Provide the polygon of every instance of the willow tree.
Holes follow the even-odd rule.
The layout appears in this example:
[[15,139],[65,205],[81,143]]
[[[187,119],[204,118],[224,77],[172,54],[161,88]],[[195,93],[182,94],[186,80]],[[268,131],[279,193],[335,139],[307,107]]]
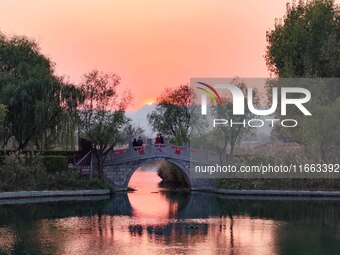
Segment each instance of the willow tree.
[[28,145],[33,145],[45,134],[54,132],[56,125],[60,123],[60,117],[63,111],[70,109],[76,105],[77,89],[72,85],[67,83],[61,78],[55,75],[54,70],[54,63],[48,58],[41,53],[38,45],[35,41],[22,36],[8,37],[0,33],[0,102],[6,106],[8,111],[5,118],[6,132],[4,143],[5,147],[10,138],[14,137],[17,143],[17,150],[24,150]]
[[131,94],[128,92],[123,92],[120,96],[117,90],[120,83],[120,77],[114,74],[102,73],[96,70],[94,70],[85,74],[81,86],[81,90],[84,97],[84,102],[79,106],[80,128],[80,136],[85,139],[91,142],[93,155],[95,156],[97,169],[99,178],[103,178],[103,173],[104,163],[108,154],[114,147],[116,145],[123,140],[123,134],[125,125],[129,123],[128,119],[125,116],[125,111],[131,100]]

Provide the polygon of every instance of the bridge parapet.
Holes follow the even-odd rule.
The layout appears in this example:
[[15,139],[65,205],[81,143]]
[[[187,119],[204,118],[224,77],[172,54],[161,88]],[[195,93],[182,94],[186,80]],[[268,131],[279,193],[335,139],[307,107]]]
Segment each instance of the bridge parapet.
[[107,164],[115,162],[134,160],[142,159],[148,157],[158,157],[165,156],[171,158],[177,159],[181,159],[190,160],[190,147],[171,145],[173,144],[152,144],[149,140],[148,143],[142,146],[138,146],[134,147],[130,145],[129,147],[125,149],[115,150],[109,153],[106,160]]
[[132,145],[125,149],[114,150],[109,153],[106,160],[106,165],[118,163],[119,162],[136,161],[140,159],[159,157],[163,157],[182,160],[190,161],[197,161],[205,163],[211,162],[215,162],[220,157],[215,153],[208,153],[208,151],[201,149],[194,149],[187,146],[180,146],[169,144],[152,144],[151,140],[149,140],[148,143],[142,146],[137,146],[133,147]]

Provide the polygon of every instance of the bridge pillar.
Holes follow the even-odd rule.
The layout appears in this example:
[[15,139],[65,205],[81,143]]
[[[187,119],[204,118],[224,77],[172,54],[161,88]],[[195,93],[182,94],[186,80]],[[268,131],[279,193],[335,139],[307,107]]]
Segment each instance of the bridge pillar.
[[127,179],[132,168],[134,167],[133,164],[125,163],[121,164],[118,164],[108,165],[104,167],[104,173],[105,179],[109,181],[109,183],[115,187],[116,191],[127,190],[127,184],[126,186]]

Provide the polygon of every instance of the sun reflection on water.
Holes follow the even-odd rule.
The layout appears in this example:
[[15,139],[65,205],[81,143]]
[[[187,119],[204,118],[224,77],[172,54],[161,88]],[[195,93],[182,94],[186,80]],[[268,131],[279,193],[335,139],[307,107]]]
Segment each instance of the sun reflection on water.
[[66,254],[70,255],[119,254],[223,254],[238,255],[253,254],[257,255],[276,254],[291,254],[292,248],[296,254],[306,251],[315,251],[315,254],[331,254],[339,248],[339,236],[338,213],[339,203],[335,202],[263,201],[234,200],[212,194],[170,192],[160,189],[156,183],[160,180],[154,172],[137,172],[131,181],[138,191],[126,194],[115,194],[110,201],[56,203],[0,207],[0,254]]

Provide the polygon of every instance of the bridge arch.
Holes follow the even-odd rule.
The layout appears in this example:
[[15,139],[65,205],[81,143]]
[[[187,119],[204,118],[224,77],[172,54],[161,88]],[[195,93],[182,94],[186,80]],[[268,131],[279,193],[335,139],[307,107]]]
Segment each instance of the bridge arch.
[[110,182],[117,191],[122,191],[127,190],[129,182],[134,172],[141,166],[149,162],[156,161],[165,161],[178,167],[183,173],[188,184],[189,188],[191,188],[194,186],[193,179],[190,174],[189,168],[190,164],[188,160],[174,159],[170,157],[158,156],[154,156],[152,157],[148,157],[132,160],[131,161],[113,162],[104,166],[104,175],[106,179]]
[[139,162],[131,166],[131,169],[127,175],[126,178],[124,185],[124,187],[128,188],[128,185],[130,181],[133,174],[135,173],[137,169],[150,162],[160,161],[164,161],[178,167],[183,174],[188,185],[190,189],[191,186],[192,188],[192,180],[190,177],[190,175],[188,165],[187,165],[184,163],[174,159],[162,157],[159,157],[155,158],[149,158]]

